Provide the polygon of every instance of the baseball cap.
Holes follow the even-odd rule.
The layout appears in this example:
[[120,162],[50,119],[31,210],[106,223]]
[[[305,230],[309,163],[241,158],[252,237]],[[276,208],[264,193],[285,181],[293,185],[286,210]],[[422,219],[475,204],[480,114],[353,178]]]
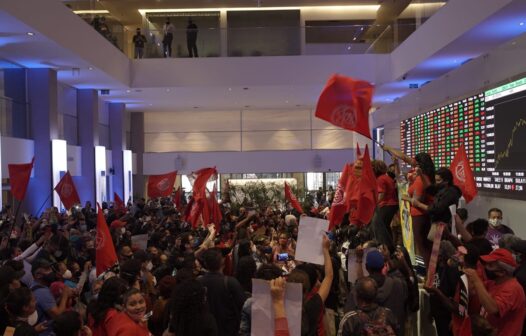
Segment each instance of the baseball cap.
[[0,268],[0,288],[8,284],[10,284],[13,280],[20,279],[25,273],[23,270],[19,271],[17,271],[13,268],[9,266],[3,266],[1,267]]
[[384,258],[380,251],[376,250],[371,250],[373,251],[368,252],[366,256],[366,267],[373,270],[379,270],[383,268],[384,266]]
[[485,255],[480,257],[482,261],[487,263],[492,262],[499,261],[503,263],[513,267],[517,267],[517,264],[511,252],[506,249],[502,248],[498,248],[490,253],[489,255]]

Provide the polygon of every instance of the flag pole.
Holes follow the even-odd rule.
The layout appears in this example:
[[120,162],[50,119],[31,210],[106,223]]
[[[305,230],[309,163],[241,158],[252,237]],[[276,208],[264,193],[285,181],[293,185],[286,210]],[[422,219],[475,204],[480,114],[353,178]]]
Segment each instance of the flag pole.
[[38,216],[40,212],[43,208],[47,202],[51,197],[53,194],[54,188],[44,201],[40,207],[37,211],[35,215]]
[[8,233],[9,237],[11,237],[12,232],[15,225],[17,221],[18,216],[21,205],[23,202],[23,200],[19,201],[19,202],[15,211],[15,216],[11,225],[10,229]]

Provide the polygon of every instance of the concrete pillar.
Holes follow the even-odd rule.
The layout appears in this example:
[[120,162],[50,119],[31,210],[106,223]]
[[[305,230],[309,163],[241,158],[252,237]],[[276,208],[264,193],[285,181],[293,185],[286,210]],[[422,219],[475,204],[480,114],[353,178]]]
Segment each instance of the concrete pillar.
[[90,89],[79,89],[77,92],[77,106],[78,128],[78,144],[81,148],[82,152],[81,159],[82,176],[74,177],[80,197],[82,203],[89,201],[95,207],[96,191],[95,185],[96,181],[95,158],[95,146],[99,145],[98,126],[99,115],[98,106],[98,95],[96,90]]
[[28,124],[29,126],[28,118],[26,90],[27,85],[26,82],[26,69],[4,69],[4,95],[12,100],[11,114],[8,119],[10,124],[6,128],[9,133],[4,135],[20,138],[28,138]]
[[55,70],[49,69],[27,69],[27,94],[29,105],[30,116],[31,136],[34,141],[34,152],[35,160],[33,172],[33,177],[30,181],[23,208],[30,213],[35,215],[39,215],[41,211],[52,206],[52,195],[54,186],[52,181],[51,148],[51,139],[56,139],[58,135],[57,88],[57,74]]
[[[124,200],[124,181],[123,158],[123,150],[126,149],[126,137],[124,121],[125,105],[124,103],[109,103],[109,118],[110,138],[110,142],[112,154],[113,177],[112,181],[113,187],[113,191],[117,193],[120,198]],[[113,195],[108,195],[109,200],[113,199]]]
[[134,196],[145,197],[145,177],[143,173],[143,155],[145,147],[144,132],[144,113],[137,112],[135,113],[131,113],[130,120],[131,125],[130,148],[132,152],[136,154],[136,173],[133,178]]

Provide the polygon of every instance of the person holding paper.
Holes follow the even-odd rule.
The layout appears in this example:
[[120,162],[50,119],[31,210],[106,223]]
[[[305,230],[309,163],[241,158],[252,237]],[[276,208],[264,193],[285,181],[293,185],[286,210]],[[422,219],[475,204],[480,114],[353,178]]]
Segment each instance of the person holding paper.
[[311,289],[309,277],[307,273],[301,270],[296,269],[291,272],[288,278],[288,282],[293,283],[300,283],[303,285],[304,305],[303,303],[304,312],[302,315],[302,336],[316,336],[318,328],[318,317],[323,309],[324,303],[328,296],[331,288],[333,277],[333,271],[331,257],[329,252],[330,242],[328,238],[324,235],[323,237],[322,246],[324,261],[324,268],[325,276],[319,287],[318,292],[308,299],[306,298]]
[[270,281],[270,286],[272,301],[272,306],[274,311],[275,321],[275,336],[289,336],[288,324],[286,315],[285,306],[285,288],[286,282],[284,278],[280,277]]

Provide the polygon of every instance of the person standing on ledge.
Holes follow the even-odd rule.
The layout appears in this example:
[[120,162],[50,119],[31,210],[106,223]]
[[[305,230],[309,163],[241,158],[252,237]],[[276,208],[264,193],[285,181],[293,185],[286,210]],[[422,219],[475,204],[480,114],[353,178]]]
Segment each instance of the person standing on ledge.
[[167,57],[171,57],[172,55],[172,46],[173,36],[175,28],[173,24],[171,23],[169,18],[167,18],[165,23],[163,27],[163,35],[164,33],[163,42],[163,54],[165,58]]
[[198,31],[198,27],[197,26],[192,20],[193,19],[189,19],[187,29],[186,31],[187,45],[189,56],[190,58],[194,57],[198,57],[198,53],[196,43]]
[[136,33],[133,37],[132,43],[133,41],[135,48],[135,53],[134,57],[137,59],[142,59],[144,55],[144,48],[145,44],[147,41],[146,37],[141,33],[141,29],[137,27],[136,32]]

